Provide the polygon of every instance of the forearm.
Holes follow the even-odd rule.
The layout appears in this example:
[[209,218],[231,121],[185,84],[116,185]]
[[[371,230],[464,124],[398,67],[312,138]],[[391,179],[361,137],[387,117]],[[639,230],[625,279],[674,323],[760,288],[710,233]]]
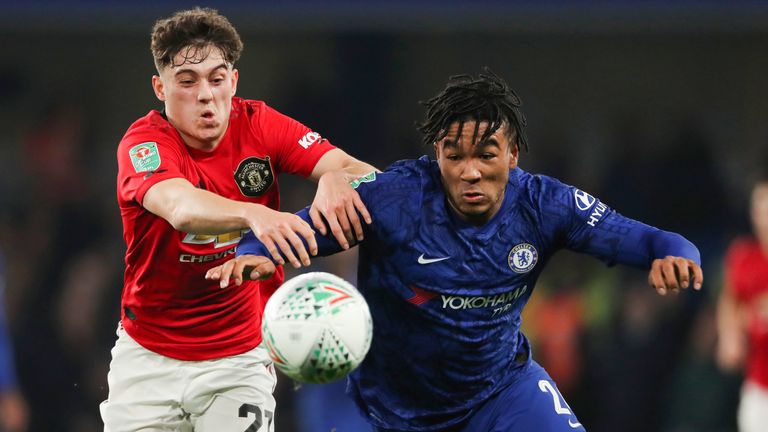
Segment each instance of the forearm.
[[178,179],[171,179],[157,184],[146,193],[143,204],[146,209],[168,221],[175,229],[183,232],[195,234],[219,234],[249,228],[249,215],[259,204],[248,203],[231,200],[202,189],[196,188],[184,180]]
[[174,213],[174,220],[172,224],[177,230],[193,234],[219,234],[249,228],[248,219],[249,207],[258,206],[258,204],[234,201],[204,190],[197,190],[193,198],[180,202]]
[[739,316],[739,305],[729,291],[727,285],[723,290],[717,304],[716,317],[718,336],[721,339],[742,338],[742,333],[741,322]]
[[[262,242],[257,239],[252,233],[248,233],[241,240],[237,248],[237,256],[248,254],[253,255],[263,256],[272,259],[269,252]],[[332,234],[323,235],[316,231],[315,236],[318,248],[318,256],[326,256],[334,254],[343,250]],[[311,223],[308,207],[295,214],[307,223]],[[302,241],[306,248],[307,244],[302,237]]]
[[680,234],[659,230],[651,236],[651,255],[650,260],[672,256],[680,257],[689,259],[695,262],[696,264],[701,265],[700,253],[698,249],[695,245]]
[[359,160],[349,155],[340,149],[336,148],[326,153],[318,162],[310,175],[310,179],[317,181],[326,173],[343,174],[348,183],[366,174],[379,170],[373,166],[365,162]]
[[623,225],[629,229],[619,243],[615,256],[615,262],[647,270],[655,259],[660,259],[670,256],[686,258],[700,265],[700,254],[695,245],[679,234],[658,229],[636,221],[630,225]]
[[365,162],[352,158],[340,169],[347,177],[348,181],[353,181],[364,175],[368,174],[375,171],[380,171],[375,167]]
[[730,288],[726,283],[718,301],[716,313],[717,335],[717,339],[716,358],[719,366],[726,371],[735,371],[742,367],[748,354],[748,342],[745,324],[740,317],[741,306],[737,298],[733,296]]

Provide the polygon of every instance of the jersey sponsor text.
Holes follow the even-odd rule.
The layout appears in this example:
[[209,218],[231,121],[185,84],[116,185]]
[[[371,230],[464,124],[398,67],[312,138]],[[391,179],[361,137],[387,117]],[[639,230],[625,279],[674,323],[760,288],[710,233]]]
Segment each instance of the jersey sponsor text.
[[464,310],[468,309],[487,308],[492,307],[494,316],[504,312],[510,309],[515,301],[527,291],[527,284],[512,291],[490,296],[451,296],[441,295],[443,309]]
[[245,233],[249,232],[249,229],[245,229],[216,235],[196,234],[187,233],[185,237],[182,241],[182,243],[189,244],[206,244],[213,243],[215,248],[233,245],[237,244]]
[[234,255],[236,248],[232,246],[232,248],[212,254],[197,255],[195,254],[179,254],[179,262],[190,263],[198,263],[209,262],[217,260],[226,257],[230,255]]
[[594,228],[604,214],[607,206],[601,202],[599,202],[590,215],[590,219],[586,223]]
[[321,139],[321,135],[316,132],[309,132],[301,138],[298,142],[300,146],[306,149],[317,142]]

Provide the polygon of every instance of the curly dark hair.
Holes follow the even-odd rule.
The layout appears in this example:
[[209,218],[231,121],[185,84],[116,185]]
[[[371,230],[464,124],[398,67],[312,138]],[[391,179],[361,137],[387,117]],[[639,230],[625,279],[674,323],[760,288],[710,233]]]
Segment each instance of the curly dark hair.
[[505,123],[508,125],[507,130],[508,138],[526,151],[528,151],[528,143],[524,128],[527,124],[526,118],[520,109],[522,101],[503,79],[486,67],[476,78],[465,74],[450,77],[446,86],[439,94],[425,102],[420,102],[426,107],[427,113],[426,120],[416,126],[422,134],[424,144],[430,145],[442,139],[447,135],[449,126],[455,122],[459,122],[459,134],[465,122],[476,121],[474,136],[476,140],[480,122],[488,122],[489,126],[478,141],[485,141]]
[[193,9],[179,11],[167,18],[158,20],[154,25],[151,38],[151,49],[158,72],[166,66],[178,66],[172,63],[177,54],[184,51],[184,57],[182,62],[200,63],[206,59],[212,49],[219,49],[227,63],[234,64],[239,58],[243,48],[243,44],[237,31],[227,18],[221,15],[214,9],[197,7]]

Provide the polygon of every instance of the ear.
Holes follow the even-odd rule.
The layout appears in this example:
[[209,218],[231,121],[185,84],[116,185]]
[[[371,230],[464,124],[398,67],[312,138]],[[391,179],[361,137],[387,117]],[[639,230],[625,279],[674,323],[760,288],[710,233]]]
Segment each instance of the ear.
[[440,164],[440,148],[437,142],[434,142],[433,145],[434,150],[435,154],[435,158],[439,166]]
[[164,85],[160,76],[156,75],[153,75],[152,80],[152,86],[156,96],[161,102],[166,100],[164,89]]
[[517,143],[515,143],[512,147],[511,151],[510,158],[509,166],[510,170],[516,168],[518,164],[519,154],[519,147]]
[[233,97],[236,94],[237,84],[238,83],[239,73],[237,69],[233,69],[232,74],[232,93]]

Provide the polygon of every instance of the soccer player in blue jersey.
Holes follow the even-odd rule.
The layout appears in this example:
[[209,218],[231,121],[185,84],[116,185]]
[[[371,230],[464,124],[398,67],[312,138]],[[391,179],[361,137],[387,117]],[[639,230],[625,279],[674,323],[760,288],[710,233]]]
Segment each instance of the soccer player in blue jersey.
[[[591,255],[610,265],[618,263],[648,269],[648,283],[662,294],[690,286],[700,290],[703,280],[698,249],[683,237],[624,217],[590,194],[546,176],[530,174],[517,166],[520,148],[528,149],[520,100],[501,78],[488,71],[476,78],[467,76],[452,77],[443,91],[426,103],[428,117],[420,127],[426,142],[434,147],[436,158],[399,161],[383,172],[372,173],[353,183],[374,220],[366,228],[361,242],[357,285],[368,301],[375,325],[372,346],[363,364],[350,375],[348,392],[376,431],[549,432],[585,430],[545,370],[533,360],[529,342],[520,329],[522,310],[550,256],[563,248]],[[222,286],[268,275],[275,270],[265,247],[250,235],[240,241],[237,258],[209,271],[207,277],[220,280]],[[332,236],[316,235],[321,256],[343,250]],[[309,222],[307,208],[297,214]]]

